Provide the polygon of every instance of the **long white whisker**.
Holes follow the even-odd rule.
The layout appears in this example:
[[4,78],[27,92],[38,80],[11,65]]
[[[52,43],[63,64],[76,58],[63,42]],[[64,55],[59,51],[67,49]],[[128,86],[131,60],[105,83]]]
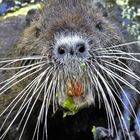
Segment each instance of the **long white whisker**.
[[14,62],[12,63],[25,60],[38,60],[49,57],[47,56],[26,56],[24,57],[20,58],[22,57],[16,58],[0,58],[0,64],[2,63],[6,63],[9,62],[7,63]]
[[106,65],[113,68],[126,74],[129,76],[130,76],[138,81],[140,81],[140,77],[135,74],[135,73],[124,68],[120,66],[110,62],[103,60],[102,61],[106,63]]
[[31,98],[29,99],[30,101],[28,105],[29,106],[31,102],[32,98],[37,92],[39,90],[41,90],[37,93],[39,94],[37,95],[33,104],[27,117],[23,127],[21,133],[19,137],[19,140],[21,139],[25,128],[30,116],[35,105],[41,93],[43,88],[44,88],[44,83],[46,82],[41,83],[40,87],[39,85],[43,77],[46,73],[48,71],[45,70],[40,76],[40,78],[37,85],[36,86],[33,92],[33,94]]
[[[44,96],[42,105],[40,111],[36,125],[32,139],[33,140],[35,136],[37,130],[37,128],[39,132],[39,128],[41,119],[41,116],[43,120],[44,112],[43,114],[44,110],[45,102],[47,102],[48,96],[47,98],[48,94],[50,96],[49,94],[51,94],[49,91],[50,87],[52,84],[52,83],[51,81],[48,86],[48,83],[50,76],[55,70],[51,69],[48,73],[45,79],[44,84]],[[47,107],[45,111],[49,110],[48,109]],[[37,137],[38,139],[38,136]]]
[[[108,100],[106,104],[106,101],[107,99],[104,91],[98,79],[95,75],[94,73],[93,75],[92,70],[95,70],[97,72],[98,71],[95,67],[94,65],[93,68],[90,68],[90,74],[91,72],[92,74],[91,73],[92,77],[91,79],[94,78],[93,82],[94,81],[96,81],[94,85],[98,87],[98,88],[95,87],[97,91],[98,95],[99,104],[99,108],[101,105],[100,101],[101,99],[99,91],[100,89],[102,97],[103,98],[103,102],[104,102],[107,115],[108,123],[108,127],[111,128],[112,131],[113,125],[114,124],[115,127],[116,125],[114,119],[113,118],[113,114],[108,102]],[[115,132],[117,133],[117,131],[116,126],[115,128]],[[90,67],[93,65],[91,63]]]
[[103,50],[116,48],[123,47],[127,46],[126,47],[129,45],[136,44],[140,42],[140,41],[132,41],[134,42],[125,43],[117,45],[112,46],[107,48],[100,48],[94,49],[94,51],[98,51],[101,50],[102,51]]
[[[139,56],[140,54],[140,53],[136,53],[122,52],[113,52],[113,51],[117,51],[119,50],[107,50],[107,52],[102,52],[102,54],[111,55],[124,55],[135,56]],[[110,52],[108,51],[112,51],[111,52]]]
[[[28,106],[24,112],[24,115],[23,115],[18,127],[19,128],[23,120],[28,109]],[[35,79],[36,83],[39,83],[37,82],[40,78],[40,74],[38,78],[37,76]],[[49,66],[46,70],[46,71],[50,70],[48,71],[52,71]],[[30,97],[30,98],[31,99],[33,96]],[[24,104],[24,103],[25,102],[21,103]],[[32,89],[33,89],[33,88],[32,87]],[[27,100],[27,102],[28,102],[28,101]],[[22,108],[22,105],[21,106]]]
[[[30,70],[35,70],[30,68],[30,70],[28,69],[28,67],[23,68],[23,69],[20,70],[17,72],[11,78],[7,79],[0,83],[0,86],[1,84],[6,83],[7,84],[9,83],[9,84],[19,77],[23,75],[26,74],[26,71],[27,73],[30,72]],[[44,62],[38,62],[37,64],[39,64],[39,65],[37,65],[37,67],[36,68],[41,67],[41,64],[43,66],[43,64],[46,64],[45,60]],[[36,64],[35,64],[36,65]],[[28,70],[28,71],[27,71]]]
[[[118,115],[119,120],[120,122],[124,137],[126,137],[125,134],[121,120],[122,118],[123,120],[123,122],[125,129],[129,135],[129,131],[125,123],[125,121],[123,117],[122,113],[116,100],[111,90],[108,85],[108,83],[98,71],[96,69],[96,71],[102,80],[107,90],[108,94],[110,98],[111,101],[112,99],[112,103],[113,103]],[[130,134],[129,137],[130,139]]]
[[96,56],[96,58],[103,58],[114,59],[118,59],[129,60],[134,61],[140,63],[140,60],[136,58],[132,58],[121,56],[111,56],[103,55],[105,56],[100,55],[102,56]]
[[111,122],[112,121],[114,125],[116,134],[117,132],[116,123],[114,119],[113,113],[111,109],[107,98],[105,92],[100,83],[97,77],[95,76],[96,81],[98,84],[98,86],[101,92],[101,95],[103,99],[106,111],[107,115],[108,113],[107,117],[108,115],[107,119],[110,119],[107,121]]
[[[46,91],[46,97],[47,95],[49,96],[45,99],[47,99],[46,102],[46,108],[45,112],[46,110],[45,115],[45,124],[44,126],[46,137],[47,140],[47,118],[49,106],[50,102],[52,98],[52,96],[55,96],[52,94],[56,94],[52,92],[54,91],[52,90],[51,89],[52,85],[54,85],[54,81],[56,77],[57,72],[55,72],[53,77]],[[56,81],[55,84],[56,86]],[[55,69],[55,71],[56,71],[56,70]],[[50,92],[50,90],[51,90],[51,91]]]
[[[0,93],[0,95],[1,95],[6,92],[6,91],[12,87],[25,79],[33,74],[34,74],[34,72],[30,74],[29,74],[26,76],[17,81],[11,85],[10,86],[9,84],[12,82],[10,81],[6,84],[0,88],[0,92],[3,88],[4,90]],[[37,72],[39,72],[41,68],[42,67],[46,64],[41,64],[43,65],[40,65],[25,71],[26,72],[23,72],[16,77],[17,78],[12,79],[12,81],[13,81],[19,77],[27,73],[28,72],[29,72],[35,69],[39,68],[40,69],[35,72],[39,71]],[[6,89],[4,89],[7,85],[9,85]]]
[[[28,88],[26,91],[25,89],[25,93],[24,90],[19,94],[24,93],[19,99],[14,105],[11,109],[7,116],[6,117],[0,129],[1,132],[1,130],[8,119],[13,110],[17,105],[22,98],[23,98],[26,93],[28,92],[27,96],[26,94],[26,97],[28,97],[31,91],[35,85],[35,82],[33,83],[28,87],[30,88],[32,85],[32,88],[29,90]],[[26,102],[26,104],[25,103],[23,107],[23,103],[19,109],[19,110],[16,114],[19,114],[17,115],[16,115],[14,119],[12,120],[15,120],[17,118],[21,111],[22,111],[28,102]],[[11,123],[11,127],[12,125],[14,123]],[[11,128],[9,126],[9,129],[8,130]],[[2,112],[1,116],[3,114]],[[7,107],[6,110],[8,109]],[[36,83],[37,83],[37,82],[36,81]],[[11,103],[10,102],[10,104],[11,104]],[[8,107],[9,107],[9,106],[8,105]],[[5,113],[5,110],[4,111]],[[15,121],[13,121],[13,122],[14,122]],[[7,131],[7,132],[8,132],[9,131]],[[30,90],[28,91],[30,92],[27,91]]]
[[[11,127],[15,120],[18,116],[22,110],[23,110],[26,105],[31,99],[30,97],[30,100],[26,102],[26,103],[23,107],[23,103],[19,110],[16,114],[16,115],[13,120],[10,124],[8,128],[6,130],[1,137],[1,138],[5,136]],[[37,80],[37,84],[39,79],[40,79],[41,74],[37,77],[28,85],[31,85],[26,87],[29,87],[30,91],[29,92],[27,95],[27,97],[30,93],[31,89],[30,88],[32,85],[33,83],[34,85]],[[7,116],[1,128],[2,130],[2,128],[4,125],[4,124],[8,118],[12,111],[18,103],[22,97],[22,95],[20,98],[12,108],[8,115]],[[19,94],[20,94],[24,93],[23,97],[25,94],[28,90],[29,89],[25,90],[26,88],[22,90]],[[6,110],[5,109],[1,115],[9,108],[10,104],[7,109],[6,107]]]
[[[28,88],[28,86],[31,86],[29,85],[31,84],[27,85],[27,87],[24,88],[16,97],[7,107],[0,115],[0,117],[4,114],[9,107],[14,103],[16,99],[22,95],[22,93],[26,91],[26,88]],[[30,74],[30,76],[34,74],[39,72],[40,71],[42,70],[40,69],[38,70],[37,70]],[[31,82],[32,85],[32,82],[34,82],[35,79],[36,81],[36,78]]]
[[90,66],[88,66],[90,65],[86,63],[87,67],[89,70],[87,71],[88,75],[89,78],[93,85],[95,85],[95,87],[97,91],[98,100],[99,104],[99,108],[101,108],[101,99],[98,87],[97,83],[94,81],[96,81],[94,75]]
[[7,66],[11,64],[9,64],[5,65],[1,67],[0,66],[0,70],[14,70],[24,68],[29,68],[39,64],[46,63],[46,61],[42,61],[40,62],[36,62],[36,63],[23,66],[15,66],[11,67],[13,66],[7,67]]
[[[98,63],[99,66],[109,75],[117,79],[125,84],[125,85],[129,87],[135,91],[140,94],[140,92],[132,85],[130,85],[132,84],[128,82],[128,81],[121,77],[120,76],[109,69],[105,67],[104,67]],[[131,103],[125,92],[122,88],[121,86],[120,87],[121,89],[125,95],[126,98],[130,106],[130,108],[131,108],[134,115],[136,119],[136,120],[138,124],[138,120],[133,107],[131,104]],[[117,82],[119,85],[120,85],[119,83]]]

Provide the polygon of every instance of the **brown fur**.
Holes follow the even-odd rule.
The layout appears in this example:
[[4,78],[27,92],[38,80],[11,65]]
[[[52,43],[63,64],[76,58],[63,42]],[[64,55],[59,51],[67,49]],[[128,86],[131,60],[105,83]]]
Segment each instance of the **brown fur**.
[[[33,20],[29,26],[24,30],[23,35],[15,48],[16,52],[13,56],[17,56],[20,57],[36,55],[44,56],[48,56],[49,57],[45,59],[50,59],[52,55],[54,55],[52,52],[55,36],[56,35],[58,35],[62,33],[67,34],[70,32],[75,32],[81,34],[89,39],[92,39],[93,41],[92,45],[90,46],[90,50],[93,50],[99,48],[105,48],[110,47],[114,45],[122,44],[124,41],[123,36],[120,31],[116,28],[115,24],[110,20],[109,21],[109,17],[104,17],[101,9],[99,9],[96,5],[96,1],[88,0],[48,0],[46,5],[42,11],[38,16],[40,16],[38,18]],[[18,85],[13,87],[10,94],[0,97],[0,101],[5,99],[6,97],[6,103],[10,103],[11,99],[17,95],[21,90],[25,88],[25,86],[29,84],[31,80],[35,78],[36,74],[35,76],[24,80]],[[125,47],[120,50],[127,52],[129,48]],[[98,24],[101,23],[102,29],[102,30],[99,29]],[[18,92],[15,92],[16,89]],[[10,95],[10,99],[9,101],[9,97]]]

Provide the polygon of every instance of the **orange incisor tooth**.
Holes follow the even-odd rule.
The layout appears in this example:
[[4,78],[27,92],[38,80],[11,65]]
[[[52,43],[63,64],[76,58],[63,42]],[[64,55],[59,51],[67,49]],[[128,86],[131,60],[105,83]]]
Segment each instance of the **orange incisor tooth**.
[[81,96],[83,92],[82,85],[79,81],[74,82],[76,81],[73,82],[72,80],[71,82],[67,82],[66,87],[66,91],[67,95],[72,96]]

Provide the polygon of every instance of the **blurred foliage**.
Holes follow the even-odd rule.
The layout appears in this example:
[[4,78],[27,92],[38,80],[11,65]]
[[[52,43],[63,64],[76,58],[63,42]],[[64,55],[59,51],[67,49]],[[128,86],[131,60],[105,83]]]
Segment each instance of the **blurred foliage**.
[[20,9],[13,11],[15,12],[9,12],[3,16],[0,17],[0,19],[5,19],[9,17],[15,16],[26,15],[27,14],[29,10],[34,9],[38,9],[42,6],[39,4],[31,4],[33,5],[29,4],[28,6],[23,6],[25,7],[19,8]]
[[5,14],[7,18],[7,14],[11,13],[15,13],[14,14],[10,14],[12,17],[12,15],[16,16],[18,15],[18,11],[20,15],[24,15],[28,12],[25,12],[33,8],[37,8],[35,5],[43,0],[0,0],[0,16],[5,16]]
[[122,24],[127,28],[127,29],[131,34],[139,40],[140,40],[140,0],[116,0],[116,5],[117,3],[120,7],[122,11],[122,15],[121,13],[123,20]]

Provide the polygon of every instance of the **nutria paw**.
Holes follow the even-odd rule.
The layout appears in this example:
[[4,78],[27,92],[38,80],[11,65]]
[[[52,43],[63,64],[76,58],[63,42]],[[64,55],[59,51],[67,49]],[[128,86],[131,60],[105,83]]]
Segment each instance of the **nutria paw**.
[[[134,130],[136,131],[132,131],[129,133],[125,132],[125,139],[130,140],[140,140],[140,131],[138,130]],[[122,140],[123,138],[122,139],[123,134],[122,133],[118,133],[121,134],[116,138],[114,139],[117,140]]]
[[113,132],[109,129],[107,129],[103,127],[98,127],[97,126],[96,131],[94,135],[94,140],[113,140],[112,133]]
[[138,130],[130,132],[130,134],[131,140],[139,140],[140,138],[140,130]]

